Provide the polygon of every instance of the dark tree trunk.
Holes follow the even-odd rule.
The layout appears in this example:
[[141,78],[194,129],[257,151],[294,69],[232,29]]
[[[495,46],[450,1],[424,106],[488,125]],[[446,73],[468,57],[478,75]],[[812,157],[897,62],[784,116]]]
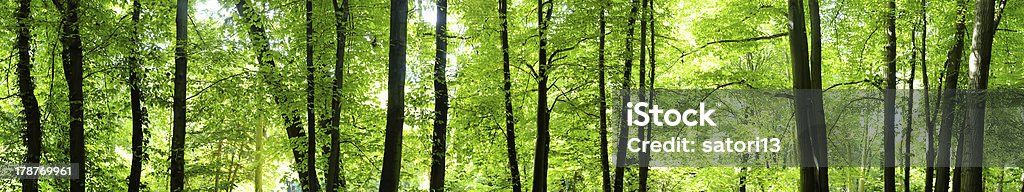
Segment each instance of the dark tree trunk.
[[185,191],[185,175],[184,160],[185,153],[184,149],[186,129],[186,99],[185,101],[187,86],[187,52],[188,40],[187,33],[188,11],[189,5],[188,0],[178,0],[176,11],[176,35],[175,58],[174,92],[173,97],[173,123],[172,140],[170,162],[170,188],[172,192]]
[[930,80],[928,76],[927,49],[927,12],[927,0],[921,0],[921,10],[922,8],[921,19],[922,26],[921,35],[921,40],[920,59],[922,70],[922,75],[924,90],[924,109],[925,111],[927,139],[926,154],[925,188],[925,192],[933,192],[935,166],[934,162],[935,158],[934,129],[934,119],[932,115],[930,100]]
[[808,6],[810,27],[810,44],[811,48],[809,53],[811,97],[813,103],[811,105],[814,117],[811,120],[811,130],[815,143],[814,152],[816,157],[824,157],[818,160],[821,166],[816,172],[816,176],[819,183],[826,183],[826,185],[819,185],[819,191],[828,191],[828,186],[827,151],[828,145],[827,141],[826,126],[824,119],[824,114],[822,94],[821,69],[822,58],[821,54],[822,50],[819,3],[818,0],[808,0]]
[[964,34],[966,30],[964,12],[965,1],[961,0],[957,9],[957,21],[955,25],[954,41],[951,48],[948,52],[945,64],[944,88],[942,89],[940,102],[941,104],[941,122],[938,135],[937,160],[935,164],[937,169],[935,185],[935,191],[939,191],[943,192],[948,191],[950,186],[951,148],[952,129],[954,122],[954,106],[953,100],[957,92],[959,71],[964,47]]
[[305,57],[306,61],[307,75],[306,79],[307,83],[307,96],[306,100],[307,116],[307,145],[305,167],[307,174],[303,176],[307,178],[309,184],[306,191],[319,191],[320,186],[316,172],[316,135],[315,94],[315,66],[313,62],[313,38],[312,15],[313,10],[312,5],[312,0],[306,0],[305,5],[306,11],[305,15],[306,19],[306,53]]
[[[37,100],[34,92],[35,88],[32,75],[31,50],[30,42],[32,38],[30,30],[31,12],[31,0],[19,0],[19,8],[16,14],[18,24],[16,46],[18,56],[17,71],[18,77],[19,97],[23,106],[23,119],[26,128],[24,131],[24,142],[26,149],[25,164],[40,163],[42,137],[41,132],[41,115]],[[34,179],[21,179],[22,192],[34,192],[39,191],[38,180]]]
[[995,29],[995,1],[988,1],[983,0],[975,2],[974,25],[969,63],[969,87],[971,92],[967,96],[965,109],[967,109],[964,142],[965,140],[964,157],[965,165],[963,179],[961,183],[963,190],[969,192],[979,192],[984,190],[983,173],[982,165],[983,161],[984,133],[986,97],[993,40]]
[[910,191],[911,184],[910,182],[911,174],[910,176],[911,168],[911,136],[913,128],[914,106],[915,97],[914,96],[914,81],[916,69],[916,53],[917,49],[916,42],[916,27],[913,28],[915,29],[911,31],[911,36],[912,50],[910,62],[911,70],[909,79],[907,83],[909,91],[907,103],[908,109],[906,113],[904,113],[907,117],[906,130],[904,136],[904,170],[904,176],[903,180],[904,184],[904,191]]
[[328,172],[326,176],[327,187],[326,191],[333,192],[338,188],[345,189],[345,179],[340,173],[340,164],[342,164],[340,157],[340,135],[339,131],[340,127],[341,101],[344,72],[345,55],[346,51],[347,26],[349,14],[348,9],[348,0],[343,0],[339,8],[338,0],[332,0],[336,21],[335,25],[336,33],[336,60],[335,64],[331,106],[332,107],[331,126],[329,129],[330,139],[330,152],[328,166]]
[[[620,108],[626,108],[626,104],[630,102],[631,92],[630,88],[633,59],[633,46],[632,41],[635,29],[634,26],[637,18],[638,6],[638,2],[635,0],[631,0],[631,7],[627,27],[627,32],[625,42],[626,58],[624,64],[622,94],[622,101],[620,104]],[[627,162],[625,150],[617,150],[616,158],[615,179],[614,177],[613,191],[618,192],[624,191],[624,173]],[[626,149],[626,142],[629,132],[629,126],[625,123],[619,123],[619,134],[617,145],[617,149]],[[620,120],[624,121],[626,118],[626,114],[624,111],[620,111]]]
[[85,191],[85,182],[87,175],[87,167],[85,159],[84,113],[84,94],[82,90],[83,78],[83,71],[82,46],[78,20],[79,20],[79,0],[69,0],[65,2],[55,1],[55,5],[63,16],[61,26],[62,26],[60,42],[63,46],[62,54],[64,71],[68,88],[69,114],[70,119],[69,126],[69,142],[71,143],[69,152],[71,163],[79,165],[79,178],[71,180],[70,191],[75,192]]
[[446,131],[448,123],[448,91],[446,79],[447,30],[446,28],[447,0],[437,0],[437,18],[435,26],[435,42],[436,48],[435,53],[434,76],[434,107],[435,113],[433,125],[433,144],[431,156],[432,160],[430,174],[430,191],[444,191],[446,142]]
[[[145,148],[146,142],[145,133],[145,127],[148,122],[148,115],[143,106],[143,97],[141,87],[141,75],[139,74],[142,70],[139,63],[140,47],[138,44],[131,45],[132,52],[128,58],[129,66],[129,81],[132,112],[132,150],[133,154],[132,158],[128,184],[128,191],[133,192],[140,192],[141,184],[142,161],[146,158]],[[132,39],[133,44],[139,42],[138,37],[141,34],[137,31],[140,22],[141,4],[139,0],[133,0],[132,24],[137,30],[133,30]]]
[[[964,169],[964,157],[964,145],[965,141],[964,137],[966,129],[964,129],[965,120],[963,116],[956,117],[961,120],[960,125],[960,129],[958,132],[958,142],[956,148],[956,153],[955,157],[956,161],[952,176],[952,183],[951,192],[961,192],[962,187],[961,183]],[[962,93],[965,94],[971,94],[969,93]],[[963,108],[960,109],[963,110]]]
[[607,122],[606,73],[605,57],[606,31],[606,2],[602,1],[600,5],[599,20],[599,40],[598,57],[599,75],[598,79],[599,87],[599,115],[600,151],[602,167],[602,187],[603,191],[608,192],[612,191],[611,182],[611,178],[609,170],[610,166],[609,159],[607,131],[608,127]]
[[501,20],[501,44],[503,63],[503,84],[504,100],[506,132],[505,131],[507,154],[509,159],[508,164],[510,171],[510,178],[512,185],[513,192],[522,192],[522,186],[519,171],[516,146],[515,123],[511,94],[511,76],[509,55],[508,22],[507,16],[508,4],[507,0],[499,0],[499,16]]
[[805,30],[803,5],[801,0],[788,0],[788,19],[790,23],[789,41],[793,73],[793,86],[797,102],[795,102],[799,158],[801,166],[801,174],[800,191],[828,191],[827,177],[827,162],[819,161],[826,159],[823,147],[816,137],[823,135],[824,127],[823,115],[816,115],[820,112],[823,113],[819,95],[811,93],[820,91],[820,86],[814,86],[809,61],[807,39]]
[[[648,4],[648,0],[641,0],[640,5],[640,40],[639,63],[639,84],[638,86],[639,102],[647,102],[646,86],[647,82],[646,68],[647,50],[647,34],[648,16],[649,12],[647,4]],[[638,186],[640,192],[646,192],[648,189],[647,182],[649,174],[648,161],[649,163],[648,153],[644,152],[639,152],[639,165]],[[638,138],[645,141],[647,137],[646,126],[638,126]]]
[[887,76],[884,103],[884,135],[883,166],[884,172],[883,176],[884,186],[884,191],[888,192],[892,192],[896,191],[895,176],[895,119],[896,79],[896,42],[897,44],[895,21],[896,8],[894,0],[889,0],[886,20],[888,43],[886,47],[886,64],[887,68],[886,72]]
[[548,158],[550,137],[549,128],[549,124],[550,112],[547,105],[548,95],[548,74],[549,63],[547,63],[547,40],[546,33],[548,21],[552,12],[553,5],[548,5],[549,7],[545,12],[544,8],[545,4],[554,4],[550,1],[538,0],[537,4],[538,20],[538,34],[539,40],[537,85],[538,89],[537,109],[537,136],[535,146],[535,161],[534,170],[533,191],[547,191],[547,178]]
[[408,8],[408,4],[407,0],[391,0],[390,13],[390,34],[388,72],[388,89],[386,133],[384,147],[384,155],[381,178],[380,179],[380,191],[385,192],[391,192],[398,191],[398,185],[400,184],[402,140],[402,136],[404,120],[404,96],[406,65],[406,48]]
[[[297,109],[291,109],[298,103],[293,103],[291,98],[281,95],[287,89],[280,80],[280,76],[275,71],[275,60],[273,60],[268,39],[265,30],[259,22],[261,17],[249,7],[246,0],[239,0],[236,6],[236,10],[245,23],[249,28],[249,35],[254,48],[256,49],[256,57],[257,61],[260,65],[260,76],[270,89],[272,99],[281,112],[281,116],[286,126],[286,130],[289,140],[298,140],[305,137],[301,127],[302,121]],[[295,165],[302,165],[306,158],[300,146],[296,145],[291,148]],[[300,185],[304,188],[308,188],[309,183],[307,175],[307,169],[298,169]]]

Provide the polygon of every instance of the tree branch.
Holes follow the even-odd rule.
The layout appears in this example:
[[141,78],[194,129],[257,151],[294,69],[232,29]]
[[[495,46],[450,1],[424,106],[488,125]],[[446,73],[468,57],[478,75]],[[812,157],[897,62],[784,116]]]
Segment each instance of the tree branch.
[[718,44],[729,43],[748,42],[773,39],[786,36],[790,32],[786,31],[788,32],[784,32],[776,34],[765,36],[754,37],[742,39],[733,39],[719,40],[706,43],[695,49],[689,52],[685,52],[680,56],[681,58],[698,51],[711,45]]
[[250,72],[246,71],[244,72],[238,73],[230,76],[219,79],[213,82],[209,85],[205,87],[195,94],[186,98],[186,100],[192,99],[192,98],[200,95],[206,91],[210,88],[225,80],[233,78],[244,74],[248,74]]

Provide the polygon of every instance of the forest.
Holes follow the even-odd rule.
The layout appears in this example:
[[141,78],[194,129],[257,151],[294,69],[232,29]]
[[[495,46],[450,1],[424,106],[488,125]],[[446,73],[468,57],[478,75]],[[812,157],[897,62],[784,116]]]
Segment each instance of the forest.
[[[1014,0],[412,0],[8,0],[0,2],[0,26],[0,172],[0,191],[537,191],[1024,191],[1024,3]],[[751,140],[769,137],[777,141],[772,152],[695,153],[688,155],[625,152],[630,136],[642,141],[675,139],[678,134],[702,141],[726,138]],[[708,118],[718,126],[669,127],[654,123],[637,126],[623,123],[633,102],[648,102],[684,110],[693,106],[717,110]],[[76,165],[73,178],[12,175],[12,166]]]

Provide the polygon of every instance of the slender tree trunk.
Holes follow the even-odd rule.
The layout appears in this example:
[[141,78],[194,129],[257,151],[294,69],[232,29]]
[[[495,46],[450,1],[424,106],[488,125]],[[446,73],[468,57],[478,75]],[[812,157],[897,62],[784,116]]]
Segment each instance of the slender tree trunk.
[[814,138],[814,146],[812,147],[816,157],[824,157],[817,160],[820,162],[815,176],[819,183],[825,183],[822,185],[818,185],[820,191],[829,191],[828,187],[827,150],[828,146],[826,125],[824,119],[824,114],[822,94],[821,90],[822,86],[821,78],[822,48],[820,16],[819,4],[818,0],[808,0],[810,43],[810,51],[808,61],[810,65],[810,84],[811,88],[810,92],[812,101],[811,108],[814,116],[811,120],[811,127],[810,131]]
[[547,61],[547,40],[546,33],[548,20],[551,16],[553,5],[550,5],[546,11],[544,9],[545,4],[553,4],[551,1],[538,0],[538,5],[537,9],[538,17],[538,30],[539,38],[537,86],[538,86],[537,113],[537,137],[535,145],[535,161],[534,170],[533,191],[547,191],[547,174],[550,137],[549,128],[549,124],[550,112],[547,105],[548,95],[548,74],[549,64]]
[[326,191],[333,192],[340,188],[344,191],[345,185],[344,177],[340,174],[340,165],[342,161],[340,157],[340,135],[339,131],[340,127],[341,102],[342,90],[345,67],[344,68],[348,28],[347,30],[349,13],[348,10],[349,4],[349,0],[343,0],[339,8],[338,0],[332,0],[335,13],[336,44],[336,58],[332,91],[332,115],[330,120],[331,126],[329,129],[330,139],[330,152],[328,166],[328,173],[326,176],[327,187]]
[[911,136],[913,128],[914,106],[915,99],[914,94],[914,81],[916,69],[916,53],[913,51],[917,51],[916,40],[916,25],[911,32],[912,53],[911,54],[910,65],[911,69],[908,83],[908,98],[907,103],[908,109],[905,114],[907,118],[906,123],[907,121],[904,137],[904,170],[904,187],[904,191],[910,191],[911,183],[910,184],[911,173],[910,175],[911,169]]
[[[26,148],[25,163],[31,164],[40,162],[42,138],[42,127],[40,119],[41,115],[37,100],[34,92],[35,88],[33,77],[31,73],[33,67],[31,61],[31,46],[30,42],[32,38],[30,30],[31,14],[31,0],[19,0],[19,8],[15,15],[18,23],[16,43],[16,47],[18,56],[17,71],[18,77],[19,97],[23,106],[23,120],[25,124],[24,137],[24,144]],[[39,191],[38,180],[34,179],[21,179],[22,192],[34,192]]]
[[954,122],[954,105],[953,100],[956,94],[957,96],[958,78],[964,46],[964,34],[966,30],[964,12],[965,0],[960,0],[958,4],[957,13],[957,21],[955,25],[954,41],[952,43],[952,48],[948,51],[945,66],[944,83],[941,94],[941,122],[938,135],[937,160],[935,164],[937,169],[935,185],[935,191],[943,192],[948,191],[950,186],[951,148],[952,129]]
[[306,191],[319,191],[320,187],[316,171],[316,135],[315,94],[315,66],[313,62],[313,56],[314,52],[313,45],[313,32],[312,21],[313,11],[312,0],[305,0],[306,34],[306,55],[307,83],[307,96],[306,100],[307,116],[307,144],[305,167],[307,174],[303,176],[307,178],[309,184]]
[[186,99],[185,101],[187,86],[187,52],[188,40],[187,31],[188,11],[189,5],[188,0],[177,0],[176,17],[176,35],[175,58],[174,92],[173,97],[173,123],[172,140],[170,162],[170,188],[172,192],[185,191],[185,167],[184,151],[186,128]]
[[972,192],[979,192],[984,190],[983,174],[984,134],[986,97],[993,40],[995,31],[995,1],[982,1],[976,1],[974,15],[975,19],[969,63],[969,84],[971,93],[967,95],[966,106],[967,114],[965,128],[965,137],[961,139],[965,141],[964,155],[965,167],[962,184],[963,191]]
[[391,192],[398,191],[398,185],[400,184],[402,140],[402,136],[404,121],[404,108],[406,61],[406,48],[408,8],[408,4],[407,0],[391,0],[390,15],[390,34],[388,72],[388,89],[386,133],[384,147],[384,157],[380,182],[380,192]]
[[255,169],[252,175],[253,176],[254,190],[256,192],[263,192],[263,184],[262,180],[263,176],[263,165],[264,161],[263,154],[264,141],[266,126],[264,117],[258,116],[260,125],[257,128],[255,135],[255,150],[254,154],[255,158],[254,162],[255,164]]
[[927,141],[926,152],[926,160],[925,187],[925,192],[932,192],[934,189],[935,159],[935,142],[934,144],[935,125],[932,111],[930,103],[930,88],[929,84],[930,80],[928,76],[927,47],[927,36],[928,32],[927,21],[928,12],[927,7],[927,0],[921,0],[921,10],[922,8],[921,18],[922,27],[921,34],[921,42],[920,59],[922,70],[922,75],[924,90],[924,106],[926,122]]
[[505,131],[507,153],[508,157],[508,166],[510,170],[510,178],[512,185],[513,192],[522,192],[522,186],[519,173],[519,164],[517,158],[515,126],[515,122],[512,103],[511,92],[511,76],[509,55],[508,24],[507,14],[508,6],[507,0],[499,0],[499,16],[501,20],[501,44],[503,63],[503,84],[504,100],[506,132]]
[[85,159],[84,110],[84,94],[82,90],[83,78],[83,71],[82,46],[79,28],[79,0],[67,0],[56,5],[63,16],[62,19],[61,43],[63,47],[62,55],[65,75],[68,86],[69,115],[70,119],[69,126],[69,142],[71,143],[69,152],[71,163],[79,165],[79,178],[71,180],[70,191],[77,192],[85,190],[85,181],[87,177],[87,167]]
[[435,53],[434,76],[434,109],[435,113],[433,125],[433,144],[431,156],[432,160],[430,174],[430,191],[444,191],[446,142],[446,134],[449,104],[448,99],[448,91],[446,79],[447,30],[446,24],[447,16],[447,0],[437,0],[437,18],[435,26],[435,42],[436,48]]
[[600,4],[601,9],[599,13],[599,40],[598,57],[599,75],[598,79],[599,87],[599,118],[600,148],[602,168],[602,188],[604,192],[609,192],[612,190],[611,185],[611,178],[609,170],[610,166],[609,162],[609,158],[607,132],[608,127],[607,124],[606,79],[605,51],[606,37],[606,2],[602,1]]
[[[283,120],[286,127],[286,132],[289,140],[297,141],[302,138],[306,138],[301,128],[302,122],[298,108],[294,110],[292,106],[299,106],[291,98],[280,94],[287,91],[285,87],[280,80],[280,76],[276,71],[276,65],[271,52],[268,38],[266,34],[266,30],[257,21],[262,20],[260,16],[249,7],[246,0],[239,0],[236,6],[236,10],[245,23],[249,28],[249,35],[254,48],[256,49],[256,58],[260,66],[259,74],[270,89],[272,99],[282,113],[280,115]],[[291,149],[294,162],[295,165],[303,165],[306,157],[301,147],[297,145],[293,145]],[[298,170],[300,185],[307,189],[310,184],[307,175],[307,169],[299,168]]]
[[[649,11],[647,5],[649,0],[641,0],[640,7],[640,40],[639,63],[639,91],[639,102],[647,102],[646,86],[647,82],[646,80],[647,76],[646,73],[647,69],[646,65],[647,53],[647,37],[648,15]],[[648,161],[648,153],[641,151],[639,154],[639,171],[638,182],[639,192],[646,192],[648,189],[647,182],[649,174]],[[638,126],[638,134],[637,138],[646,142],[647,135],[646,126]]]
[[[961,182],[963,174],[964,166],[964,147],[965,141],[964,137],[966,129],[963,126],[966,120],[964,116],[956,117],[961,120],[960,125],[961,125],[958,136],[958,143],[957,143],[955,159],[956,159],[955,166],[952,176],[952,183],[951,192],[960,192],[963,186]],[[964,93],[965,95],[971,93]],[[965,110],[962,107],[961,110]]]
[[888,42],[886,49],[887,83],[884,100],[884,146],[883,169],[884,191],[888,192],[892,192],[896,191],[895,176],[895,120],[896,78],[896,49],[897,43],[895,21],[896,23],[896,8],[894,0],[887,1],[888,9],[886,19]]
[[819,132],[823,132],[825,127],[821,124],[824,120],[822,115],[817,115],[818,111],[822,110],[820,103],[816,103],[817,97],[809,91],[820,91],[820,88],[814,85],[809,62],[807,39],[805,30],[803,5],[801,0],[788,0],[788,18],[790,25],[789,41],[793,74],[793,86],[797,102],[793,102],[796,109],[796,119],[799,157],[801,166],[801,174],[800,191],[828,191],[828,181],[821,178],[827,178],[827,162],[821,162],[820,160],[826,159],[820,145],[818,139],[812,139],[821,136]]
[[[622,92],[622,101],[619,108],[626,109],[626,104],[630,102],[631,93],[630,89],[633,59],[634,57],[632,40],[634,36],[634,26],[637,18],[638,6],[637,0],[631,0],[631,7],[627,27],[627,32],[625,42],[626,57],[624,65]],[[627,164],[626,154],[626,150],[620,150],[626,148],[626,142],[629,132],[629,126],[625,123],[620,123],[618,128],[620,128],[617,146],[616,162],[615,175],[613,187],[613,191],[618,192],[624,191],[624,169]],[[620,111],[620,120],[626,120],[626,114],[624,111]]]
[[141,87],[141,78],[139,73],[143,71],[140,66],[138,57],[140,49],[138,37],[140,34],[138,31],[140,24],[141,4],[139,0],[133,0],[132,23],[134,27],[132,37],[132,42],[136,44],[131,46],[132,52],[128,58],[129,66],[129,81],[133,124],[132,141],[132,148],[133,154],[128,182],[128,191],[133,192],[140,192],[141,184],[142,161],[146,158],[145,147],[146,143],[145,132],[145,127],[148,122],[148,115],[142,105],[143,97]]

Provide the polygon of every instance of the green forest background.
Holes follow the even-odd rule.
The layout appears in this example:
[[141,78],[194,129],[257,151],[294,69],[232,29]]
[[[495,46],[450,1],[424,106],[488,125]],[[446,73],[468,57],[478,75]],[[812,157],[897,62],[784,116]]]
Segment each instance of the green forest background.
[[[850,141],[877,142],[878,146],[858,148],[903,166],[903,155],[926,156],[957,162],[956,148],[981,149],[980,140],[966,139],[984,129],[961,129],[977,125],[975,108],[947,105],[938,93],[940,89],[1024,89],[1024,10],[1018,0],[631,0],[391,0],[11,0],[0,2],[0,10],[12,16],[0,17],[0,107],[0,163],[84,163],[84,179],[0,180],[0,191],[372,191],[508,191],[945,191],[1024,191],[1024,168],[1004,167],[941,169],[916,166],[909,169],[878,166],[889,162],[861,162],[875,166],[821,168],[765,167],[673,167],[616,169],[609,132],[617,127],[605,121],[620,114],[613,110],[616,91],[626,89],[915,89],[927,99],[917,100],[885,96],[887,120],[874,119],[888,137],[849,137]],[[907,104],[928,118],[895,123],[890,119]],[[862,127],[862,121],[817,121],[832,127]],[[928,133],[904,144],[906,130]],[[749,127],[772,126],[767,122],[756,122]]]

